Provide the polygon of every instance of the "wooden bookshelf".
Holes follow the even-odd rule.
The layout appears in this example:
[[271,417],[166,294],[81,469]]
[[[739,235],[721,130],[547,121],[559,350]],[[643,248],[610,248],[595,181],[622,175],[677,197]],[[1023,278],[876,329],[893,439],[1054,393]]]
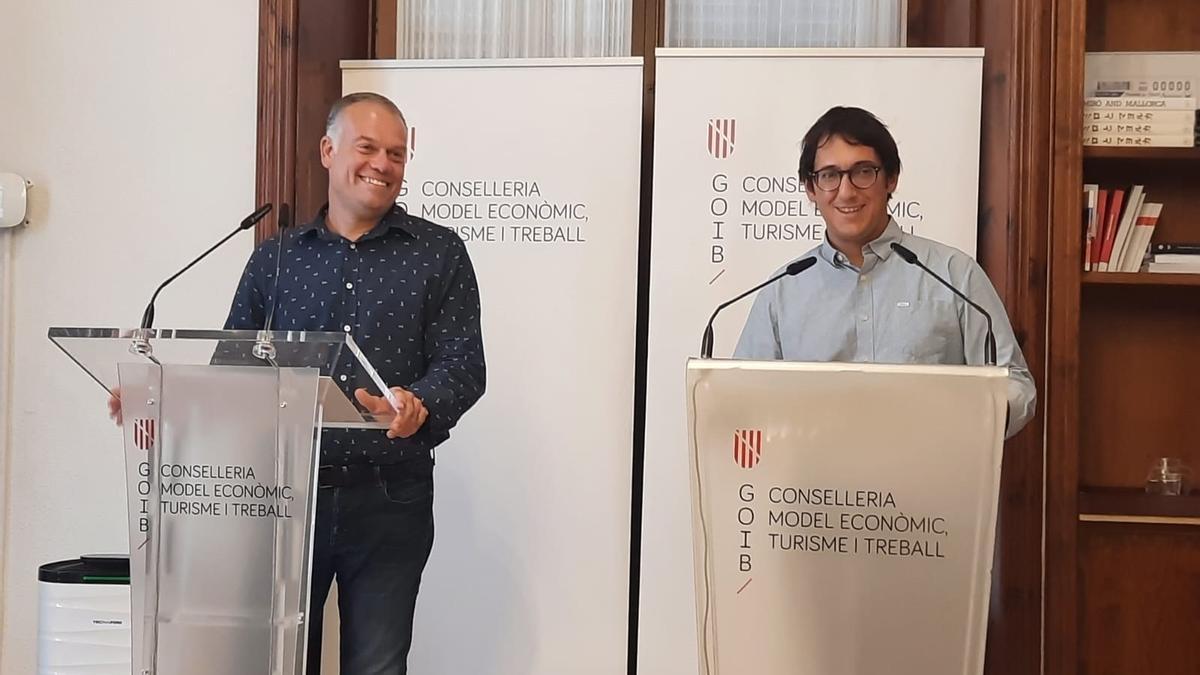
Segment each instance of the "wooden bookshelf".
[[1200,286],[1200,273],[1194,274],[1174,273],[1176,274],[1156,273],[1085,272],[1082,277],[1082,284],[1100,284],[1138,286]]
[[1083,489],[1079,494],[1080,519],[1090,517],[1178,519],[1200,525],[1200,494],[1193,492],[1185,496],[1164,496],[1147,494],[1144,490],[1136,488]]
[[1088,160],[1150,161],[1154,162],[1169,161],[1200,161],[1200,148],[1194,147],[1167,147],[1151,148],[1127,147],[1083,146],[1083,159]]
[[1054,4],[1053,95],[1052,222],[1048,257],[1050,294],[1045,403],[1047,428],[1045,673],[1057,675],[1097,675],[1111,673],[1190,675],[1200,672],[1200,643],[1194,636],[1200,609],[1200,495],[1164,497],[1144,493],[1144,478],[1155,456],[1179,457],[1200,476],[1200,275],[1082,272],[1082,185],[1089,182],[1108,188],[1142,184],[1150,201],[1164,204],[1154,242],[1200,242],[1200,148],[1122,148],[1081,146],[1085,52],[1090,51],[1200,51],[1200,3],[1195,0],[1063,0]]

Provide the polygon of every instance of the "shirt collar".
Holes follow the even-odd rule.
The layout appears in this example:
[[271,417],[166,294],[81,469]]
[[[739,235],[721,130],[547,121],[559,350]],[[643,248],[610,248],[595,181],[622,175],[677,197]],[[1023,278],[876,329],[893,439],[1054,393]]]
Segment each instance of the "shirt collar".
[[[403,232],[414,238],[418,235],[412,222],[412,218],[400,205],[394,205],[380,220],[374,228],[362,236],[359,241],[363,241],[382,236],[386,232],[393,230]],[[315,218],[297,229],[298,236],[311,236],[334,237],[338,236],[327,229],[326,220],[328,209],[328,203],[325,203],[319,210]]]
[[[879,236],[864,247],[864,254],[871,253],[880,261],[885,261],[894,253],[890,245],[901,241],[903,232],[894,219],[890,219],[884,231]],[[826,238],[818,249],[818,255],[826,262],[836,268],[851,267],[847,257],[833,247]],[[872,266],[870,256],[864,255],[864,269]]]

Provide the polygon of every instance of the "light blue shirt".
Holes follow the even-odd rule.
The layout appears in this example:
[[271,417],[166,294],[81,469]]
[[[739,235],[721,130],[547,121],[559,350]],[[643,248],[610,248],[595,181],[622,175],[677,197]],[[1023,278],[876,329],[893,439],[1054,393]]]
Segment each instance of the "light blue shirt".
[[880,237],[863,247],[864,263],[859,269],[826,241],[800,258],[816,255],[818,263],[803,273],[782,279],[759,292],[735,350],[735,358],[796,361],[984,365],[985,318],[924,271],[906,262],[889,247],[895,241],[914,252],[919,260],[990,313],[997,347],[997,365],[1009,367],[1007,437],[1017,433],[1035,413],[1037,390],[1000,299],[983,270],[970,256],[950,246],[903,232],[893,219]]

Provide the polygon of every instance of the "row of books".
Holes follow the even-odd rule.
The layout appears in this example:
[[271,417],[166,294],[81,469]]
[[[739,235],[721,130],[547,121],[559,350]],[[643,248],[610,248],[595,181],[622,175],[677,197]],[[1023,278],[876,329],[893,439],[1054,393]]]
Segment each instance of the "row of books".
[[1154,147],[1195,147],[1200,144],[1200,130],[1197,126],[1197,99],[1200,95],[1200,52],[1088,52],[1085,56],[1085,72],[1084,145],[1099,146]]
[[1139,147],[1196,147],[1200,138],[1200,126],[1197,109],[1197,99],[1193,97],[1177,97],[1107,92],[1095,92],[1084,101],[1083,145],[1096,146]]
[[1177,273],[1200,274],[1200,243],[1157,243],[1151,249],[1152,256],[1148,265],[1148,271],[1155,273]]
[[1144,185],[1134,185],[1129,188],[1103,188],[1096,184],[1084,184],[1084,271],[1139,273],[1151,249],[1151,240],[1162,210],[1162,203],[1147,202]]

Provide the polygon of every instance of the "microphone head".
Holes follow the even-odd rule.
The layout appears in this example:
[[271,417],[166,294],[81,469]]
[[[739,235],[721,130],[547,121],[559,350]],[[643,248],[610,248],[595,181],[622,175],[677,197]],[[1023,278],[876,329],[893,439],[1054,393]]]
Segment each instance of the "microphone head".
[[906,262],[910,264],[917,264],[918,260],[916,254],[902,245],[896,242],[889,244],[893,250]]
[[808,269],[816,264],[816,258],[811,256],[791,263],[785,269],[785,275],[796,275]]
[[273,207],[273,203],[266,203],[244,219],[238,228],[241,230],[249,229],[255,225],[271,211]]

